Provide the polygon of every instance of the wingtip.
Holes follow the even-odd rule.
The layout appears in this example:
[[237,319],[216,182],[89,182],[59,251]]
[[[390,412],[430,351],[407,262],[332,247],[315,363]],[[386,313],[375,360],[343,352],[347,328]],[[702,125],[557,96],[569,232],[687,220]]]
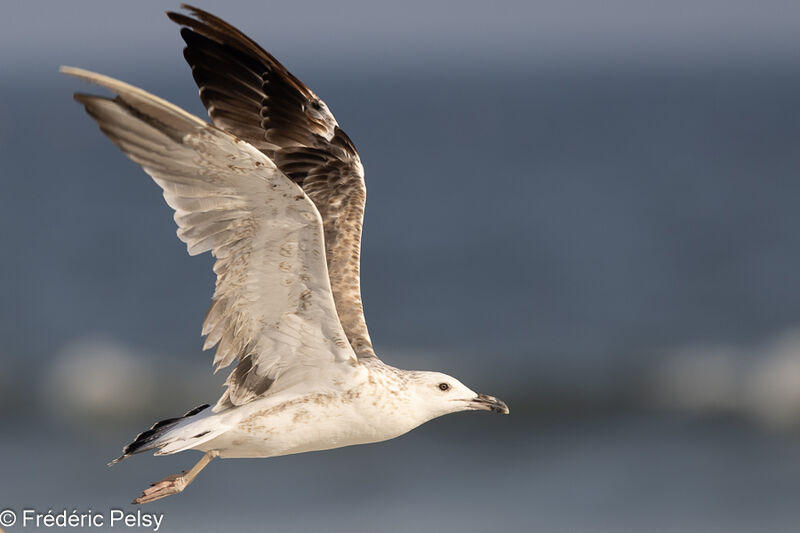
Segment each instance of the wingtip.
[[187,11],[189,11],[196,15],[201,14],[207,14],[207,12],[206,11],[202,9],[187,3],[181,3],[180,5],[181,9],[183,9]]
[[58,71],[62,74],[73,76],[77,76],[84,70],[79,68],[65,65],[60,65]]
[[[196,16],[199,13],[203,13],[205,12],[201,9],[186,3],[181,3],[178,7],[182,10],[187,11]],[[180,23],[178,19],[182,17],[186,17],[187,15],[172,10],[168,10],[164,13],[174,22]]]
[[97,98],[97,96],[79,92],[75,92],[72,96],[75,101],[85,106],[92,98]]
[[106,76],[89,70],[76,67],[62,65],[59,68],[59,72],[66,75],[76,77],[92,83],[96,83],[100,84],[98,80],[111,79]]
[[179,19],[179,18],[183,15],[175,11],[170,10],[166,10],[168,11],[165,11],[166,16],[172,21],[176,23],[180,24]]
[[[97,80],[101,75],[88,70],[70,66],[62,65],[59,68],[59,73],[78,78],[87,82],[93,83],[97,83]],[[73,94],[73,99],[82,104],[85,104],[87,100],[97,95],[90,95],[85,93],[77,92]]]

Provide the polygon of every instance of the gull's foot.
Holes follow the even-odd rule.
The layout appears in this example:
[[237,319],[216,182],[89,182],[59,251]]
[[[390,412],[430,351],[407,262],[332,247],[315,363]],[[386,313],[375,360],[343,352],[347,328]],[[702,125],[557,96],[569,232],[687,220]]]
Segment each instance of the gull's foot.
[[133,504],[142,504],[151,502],[165,497],[171,495],[179,493],[184,490],[190,480],[187,480],[187,471],[184,471],[179,474],[175,474],[168,476],[162,480],[152,483],[150,487],[144,490],[141,496],[132,501]]
[[176,494],[184,490],[194,479],[213,459],[219,455],[218,450],[213,450],[206,453],[190,470],[168,476],[162,480],[152,484],[149,488],[145,489],[140,497],[137,498],[131,503],[136,504],[141,504],[151,502],[173,494]]

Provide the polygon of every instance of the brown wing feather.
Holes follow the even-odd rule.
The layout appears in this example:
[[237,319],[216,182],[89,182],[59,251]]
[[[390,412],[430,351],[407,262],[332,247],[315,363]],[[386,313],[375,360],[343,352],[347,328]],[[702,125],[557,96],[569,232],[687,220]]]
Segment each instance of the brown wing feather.
[[304,189],[319,211],[323,221],[328,269],[337,313],[350,343],[358,357],[375,356],[364,318],[359,279],[360,244],[366,194],[362,166],[354,145],[341,129],[323,101],[266,51],[236,28],[211,14],[194,7],[183,5],[191,16],[173,12],[166,13],[170,19],[182,26],[181,34],[187,45],[183,51],[200,91],[200,96],[214,124],[248,142],[270,157],[281,171]]

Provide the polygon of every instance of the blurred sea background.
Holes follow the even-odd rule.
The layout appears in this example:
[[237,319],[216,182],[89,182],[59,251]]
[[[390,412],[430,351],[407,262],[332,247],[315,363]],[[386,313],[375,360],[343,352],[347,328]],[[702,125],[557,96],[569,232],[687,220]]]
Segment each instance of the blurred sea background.
[[[282,458],[214,462],[186,492],[143,509],[166,514],[161,531],[293,531],[792,532],[800,530],[800,34],[800,3],[788,2],[446,2],[376,3],[348,0],[334,3],[206,2],[201,6],[223,17],[257,40],[325,100],[358,148],[366,170],[368,193],[362,260],[362,283],[368,323],[377,351],[388,364],[453,373],[472,388],[507,400],[511,417],[464,413],[443,418],[387,443]],[[193,464],[192,453],[156,459],[142,455],[109,469],[105,465],[134,435],[156,421],[218,398],[225,372],[211,376],[211,353],[201,353],[200,326],[214,287],[210,256],[188,257],[156,185],[104,138],[70,95],[96,89],[56,74],[62,63],[121,77],[204,117],[175,26],[162,13],[178,5],[151,1],[124,3],[85,1],[9,4],[0,25],[0,231],[3,247],[0,269],[0,507],[106,512],[127,505],[147,484]]]

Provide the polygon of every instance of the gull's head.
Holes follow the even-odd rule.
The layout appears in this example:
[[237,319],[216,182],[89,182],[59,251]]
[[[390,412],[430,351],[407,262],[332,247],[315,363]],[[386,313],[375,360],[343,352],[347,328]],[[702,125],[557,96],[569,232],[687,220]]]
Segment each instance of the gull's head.
[[509,415],[509,409],[504,402],[492,396],[476,393],[451,376],[437,372],[416,372],[416,378],[410,388],[413,396],[413,401],[419,409],[423,410],[432,418],[455,412],[470,410],[485,410]]

